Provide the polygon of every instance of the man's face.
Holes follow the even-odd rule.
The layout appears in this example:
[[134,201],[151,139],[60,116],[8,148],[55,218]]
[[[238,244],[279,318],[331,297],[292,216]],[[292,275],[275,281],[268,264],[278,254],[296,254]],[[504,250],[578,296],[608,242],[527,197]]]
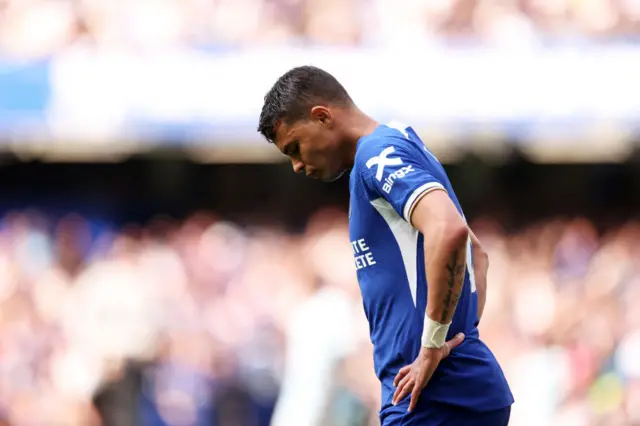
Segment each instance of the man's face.
[[282,123],[277,128],[275,145],[290,158],[295,172],[304,172],[309,177],[329,182],[338,179],[344,172],[339,147],[340,138],[333,128],[330,115],[327,117],[328,110],[324,109],[317,114],[308,119],[302,119],[292,124]]

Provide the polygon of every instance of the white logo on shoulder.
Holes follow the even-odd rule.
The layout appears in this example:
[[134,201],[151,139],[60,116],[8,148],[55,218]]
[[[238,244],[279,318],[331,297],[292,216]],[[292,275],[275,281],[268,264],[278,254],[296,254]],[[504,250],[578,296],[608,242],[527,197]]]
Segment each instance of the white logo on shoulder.
[[370,168],[377,164],[376,178],[381,182],[383,174],[385,166],[393,166],[403,164],[402,160],[398,157],[389,158],[388,155],[394,152],[395,148],[391,146],[384,149],[379,156],[375,156],[368,160],[366,164],[368,168]]
[[397,179],[401,179],[409,173],[415,171],[412,165],[408,165],[390,174],[385,178],[384,183],[382,187],[383,191],[389,194],[392,188],[394,183]]
[[[368,168],[370,168],[377,164],[376,177],[378,181],[382,181],[385,166],[395,166],[403,164],[403,160],[398,157],[389,157],[387,156],[395,151],[393,145],[383,150],[381,154],[368,160],[366,164]],[[389,174],[384,180],[382,187],[383,191],[389,194],[396,180],[402,178],[411,172],[415,170],[412,165],[407,165]]]

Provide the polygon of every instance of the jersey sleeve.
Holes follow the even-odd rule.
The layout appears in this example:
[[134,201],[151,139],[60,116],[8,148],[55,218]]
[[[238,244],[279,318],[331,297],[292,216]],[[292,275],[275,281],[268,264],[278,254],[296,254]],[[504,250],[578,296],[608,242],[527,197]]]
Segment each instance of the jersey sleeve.
[[423,152],[412,142],[396,138],[385,138],[374,140],[365,147],[360,165],[367,190],[372,199],[383,198],[390,204],[399,215],[409,222],[413,209],[420,198],[427,193],[435,189],[446,190],[442,182],[438,180],[434,173],[434,166],[427,158],[427,151]]

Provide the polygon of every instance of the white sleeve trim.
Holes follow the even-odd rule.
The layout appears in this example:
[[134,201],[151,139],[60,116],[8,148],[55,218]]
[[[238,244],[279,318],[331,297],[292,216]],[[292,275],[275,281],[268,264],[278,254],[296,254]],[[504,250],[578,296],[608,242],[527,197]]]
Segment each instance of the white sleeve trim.
[[438,182],[429,182],[419,187],[415,190],[413,192],[407,200],[403,211],[403,215],[406,221],[410,223],[410,217],[413,210],[415,204],[421,197],[423,195],[430,191],[437,189],[445,190],[442,184]]

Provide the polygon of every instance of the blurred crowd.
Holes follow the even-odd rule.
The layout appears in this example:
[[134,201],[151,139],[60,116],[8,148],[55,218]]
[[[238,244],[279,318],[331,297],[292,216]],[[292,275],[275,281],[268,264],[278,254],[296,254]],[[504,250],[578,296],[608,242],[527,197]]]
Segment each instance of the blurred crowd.
[[113,0],[0,0],[0,50],[5,55],[34,58],[51,55],[77,45],[109,49],[121,48],[147,50],[186,47],[219,49],[285,45],[420,45],[445,42],[472,42],[525,45],[553,40],[625,40],[640,35],[640,1],[634,0]]
[[[242,227],[201,212],[182,222],[160,217],[144,225],[116,230],[73,214],[53,220],[37,212],[11,213],[2,218],[0,236],[0,425],[9,426],[128,426],[268,426],[311,426],[367,426],[376,424],[380,387],[373,373],[367,325],[362,311],[344,213],[324,209],[311,218],[304,233],[294,235],[276,227]],[[586,219],[543,221],[509,233],[490,219],[479,219],[472,225],[491,257],[487,307],[480,327],[482,335],[501,361],[516,397],[511,426],[541,425],[558,426],[639,425],[640,413],[640,308],[640,223],[634,222],[601,233]]]

